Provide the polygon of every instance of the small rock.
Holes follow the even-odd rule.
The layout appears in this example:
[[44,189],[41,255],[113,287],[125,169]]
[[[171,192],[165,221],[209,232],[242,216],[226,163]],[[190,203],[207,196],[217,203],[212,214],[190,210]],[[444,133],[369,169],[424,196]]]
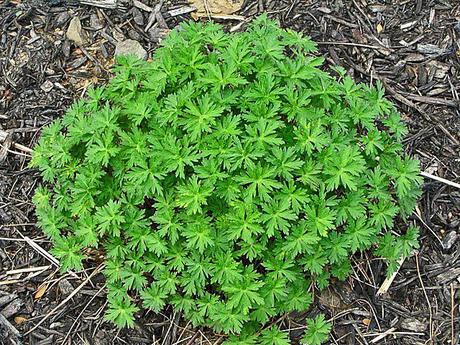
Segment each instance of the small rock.
[[131,39],[136,40],[140,40],[141,38],[140,34],[135,30],[131,29],[128,32],[128,37]]
[[67,22],[70,17],[69,13],[66,11],[59,13],[55,20],[55,25],[56,27],[60,27]]
[[422,332],[426,331],[427,327],[427,323],[426,322],[422,322],[414,318],[406,318],[401,321],[401,327],[407,330],[415,332]]
[[116,42],[124,41],[126,38],[126,36],[120,31],[115,29],[115,30],[112,31],[112,34],[113,38],[115,41]]
[[135,23],[140,26],[143,26],[144,24],[144,18],[141,11],[138,8],[134,7],[132,11],[132,15]]
[[442,243],[443,249],[447,251],[451,249],[454,244],[455,244],[459,237],[456,231],[451,231],[443,238]]
[[456,33],[460,34],[460,22],[458,22],[454,27],[454,29],[458,32]]
[[109,54],[106,46],[103,42],[100,46],[100,48],[102,55],[104,58],[108,58],[109,56]]
[[78,45],[82,45],[85,41],[84,36],[84,34],[82,30],[81,23],[79,17],[73,17],[70,23],[66,33],[66,37],[70,40],[74,42]]
[[159,43],[164,37],[166,37],[169,31],[169,30],[162,29],[155,27],[153,27],[148,30],[149,37],[151,41],[155,43]]
[[101,29],[105,26],[103,24],[96,13],[92,13],[90,16],[90,25],[92,29],[97,30]]
[[47,80],[39,87],[46,93],[50,92],[53,88],[53,86],[54,86],[52,82],[48,80]]
[[139,42],[131,39],[126,39],[128,40],[121,41],[117,43],[115,50],[115,56],[128,55],[134,55],[138,57],[140,59],[146,60],[148,56],[147,51],[141,46]]
[[63,323],[59,322],[53,322],[55,323],[51,323],[49,327],[51,329],[56,329],[61,328],[65,325]]
[[63,53],[66,58],[68,58],[70,55],[70,41],[66,39],[63,43],[61,48]]
[[67,279],[63,279],[59,281],[58,285],[61,292],[65,297],[74,291],[74,287],[71,284]]
[[70,68],[74,69],[78,68],[83,65],[83,64],[87,62],[88,58],[85,56],[83,56],[79,58],[74,60],[69,66]]

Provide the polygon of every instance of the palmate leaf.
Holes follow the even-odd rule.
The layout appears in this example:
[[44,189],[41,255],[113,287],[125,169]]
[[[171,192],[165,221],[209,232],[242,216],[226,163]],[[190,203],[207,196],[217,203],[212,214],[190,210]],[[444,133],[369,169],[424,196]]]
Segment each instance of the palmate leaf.
[[210,315],[210,319],[212,320],[213,327],[218,330],[222,331],[226,333],[240,333],[243,328],[244,323],[249,320],[249,316],[242,313],[238,310],[235,311],[219,302],[219,307],[215,313]]
[[229,63],[222,65],[216,65],[209,63],[207,66],[207,72],[199,79],[203,84],[208,85],[218,90],[230,85],[231,86],[237,86],[246,84],[247,82],[244,78],[239,75],[237,67],[235,64]]
[[177,205],[181,207],[186,208],[187,214],[191,214],[202,213],[202,207],[207,205],[207,199],[211,194],[214,189],[214,184],[210,181],[205,181],[203,184],[203,181],[199,180],[197,176],[193,176],[186,184],[181,185],[177,187],[177,197],[178,195]]
[[135,194],[141,192],[147,192],[150,197],[154,196],[161,195],[163,191],[161,183],[165,175],[165,170],[163,166],[159,164],[158,160],[154,158],[151,158],[147,160],[142,160],[138,162],[138,166],[133,167],[125,174],[125,178],[127,182],[131,189],[129,194]]
[[273,201],[268,204],[267,203],[263,205],[264,214],[262,214],[261,219],[266,225],[267,229],[266,235],[270,237],[279,231],[281,231],[286,234],[290,232],[289,231],[292,221],[298,217],[291,210],[290,206],[288,201],[280,202],[282,201]]
[[398,156],[389,171],[390,175],[395,181],[396,190],[399,196],[405,196],[408,192],[412,190],[414,185],[421,185],[422,181],[422,177],[418,175],[420,170],[418,161],[413,160],[406,157],[402,159]]
[[304,205],[306,205],[310,200],[306,190],[296,185],[293,181],[289,181],[288,183],[284,185],[280,191],[275,195],[276,199],[280,200],[281,203],[289,203],[290,206],[295,214],[299,214],[303,209]]
[[238,263],[233,257],[232,253],[221,253],[216,256],[216,261],[213,267],[214,274],[210,281],[214,283],[217,282],[223,285],[230,285],[243,279],[241,267]]
[[301,343],[305,345],[319,345],[327,341],[331,328],[331,324],[325,321],[325,317],[321,314],[313,319],[307,320],[307,328],[303,337]]
[[272,328],[268,328],[262,331],[261,335],[260,344],[263,345],[289,345],[290,343],[289,339],[288,332],[283,332],[274,326],[270,327]]
[[350,248],[353,253],[359,250],[364,250],[369,248],[375,241],[375,236],[377,231],[363,218],[359,218],[359,219],[351,221],[346,227],[345,236],[347,241],[350,245]]
[[264,299],[260,296],[260,289],[263,287],[264,283],[251,278],[251,276],[248,271],[244,272],[247,274],[242,280],[231,285],[222,285],[222,291],[225,292],[228,297],[227,307],[238,311],[243,314],[248,314],[249,310],[250,309],[264,303]]
[[228,217],[228,226],[227,235],[230,240],[234,240],[241,239],[246,242],[252,243],[254,237],[263,232],[263,228],[261,225],[261,213],[255,208],[245,208],[244,205],[239,205],[234,208],[232,213]]
[[312,245],[314,245],[320,241],[320,238],[316,232],[311,230],[306,226],[305,222],[300,224],[300,225],[293,229],[292,233],[286,238],[282,247],[282,252],[285,256],[290,257],[294,257],[299,254],[308,252],[312,249]]
[[276,167],[275,174],[279,177],[284,179],[288,181],[292,179],[296,171],[302,167],[304,163],[296,157],[295,150],[293,147],[282,149],[276,147],[272,149],[273,156],[267,159],[269,163]]
[[166,300],[168,296],[165,292],[160,289],[157,285],[151,285],[146,289],[142,290],[140,294],[143,301],[143,305],[148,308],[156,312],[160,312],[166,304]]
[[309,229],[323,237],[327,236],[327,232],[335,227],[336,211],[324,205],[313,206],[307,205],[305,211],[307,219],[306,224]]
[[185,117],[181,120],[179,122],[187,132],[189,135],[191,140],[194,140],[201,136],[205,132],[210,132],[212,127],[215,123],[217,117],[222,113],[223,109],[212,101],[210,96],[207,95],[200,98],[195,102],[189,102],[187,105]]
[[343,186],[353,191],[357,189],[357,178],[363,171],[365,166],[365,162],[357,147],[352,147],[349,146],[339,149],[335,152],[335,156],[324,164],[324,174],[328,177],[325,182],[328,190],[332,190],[336,189],[340,186]]
[[60,261],[60,267],[61,271],[65,272],[69,270],[81,270],[83,266],[82,265],[82,260],[84,259],[84,255],[81,252],[83,246],[79,242],[75,237],[68,237],[66,238],[59,238],[55,240],[55,244],[53,249],[51,250],[51,254],[55,255]]
[[249,198],[258,197],[265,201],[269,201],[271,199],[270,194],[273,191],[282,187],[282,186],[275,178],[275,169],[262,166],[259,164],[252,168],[249,168],[246,174],[236,177],[236,181],[246,188],[246,192]]
[[110,321],[114,322],[117,326],[122,327],[128,327],[130,328],[134,326],[134,314],[140,309],[134,305],[126,298],[124,299],[114,299],[109,302],[109,308],[105,314],[105,318]]
[[124,216],[121,210],[121,204],[110,199],[105,206],[98,207],[95,217],[98,227],[98,231],[100,235],[108,234],[116,237],[120,236],[121,225],[125,220]]

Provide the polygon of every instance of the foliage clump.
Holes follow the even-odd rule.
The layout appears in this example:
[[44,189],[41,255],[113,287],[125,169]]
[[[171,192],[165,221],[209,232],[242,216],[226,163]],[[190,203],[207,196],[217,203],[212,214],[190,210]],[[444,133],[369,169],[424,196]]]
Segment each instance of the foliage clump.
[[[159,312],[169,304],[196,325],[207,325],[220,332],[239,334],[244,329],[256,329],[282,313],[307,310],[312,303],[312,289],[326,287],[332,279],[346,279],[350,272],[350,255],[373,247],[392,269],[402,254],[407,255],[416,244],[417,232],[413,227],[397,237],[394,222],[411,214],[420,191],[419,164],[404,154],[401,139],[407,132],[394,106],[385,99],[381,84],[374,87],[357,84],[338,67],[335,77],[319,69],[324,60],[311,54],[317,49],[312,41],[291,30],[283,30],[264,16],[254,21],[245,32],[228,34],[217,24],[186,23],[173,31],[156,51],[152,62],[142,62],[129,57],[121,58],[115,68],[116,76],[105,86],[89,90],[87,99],[75,102],[63,118],[45,128],[33,155],[32,166],[38,167],[52,189],[39,188],[34,198],[40,227],[54,242],[53,253],[60,259],[64,270],[82,268],[82,260],[96,249],[104,254],[109,304],[107,318],[121,326],[132,326],[140,306]],[[313,330],[306,334],[305,342],[320,343],[329,328],[321,317],[308,323]],[[283,343],[287,336],[270,327],[259,334],[264,343]]]

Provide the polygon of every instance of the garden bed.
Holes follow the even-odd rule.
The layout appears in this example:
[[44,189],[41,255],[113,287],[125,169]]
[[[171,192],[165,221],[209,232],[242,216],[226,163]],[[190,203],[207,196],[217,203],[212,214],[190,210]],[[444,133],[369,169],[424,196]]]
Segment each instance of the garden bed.
[[[49,242],[35,226],[34,208],[31,201],[34,189],[40,182],[38,172],[27,167],[31,151],[39,136],[41,127],[62,115],[73,100],[83,96],[90,85],[102,84],[108,80],[117,42],[124,39],[136,40],[150,56],[161,39],[180,22],[194,15],[187,2],[173,1],[160,4],[145,0],[131,4],[124,3],[113,9],[58,0],[32,1],[6,0],[0,7],[0,169],[0,344],[184,344],[221,342],[225,338],[206,329],[194,329],[178,314],[169,309],[159,315],[149,312],[138,313],[135,329],[119,330],[102,318],[105,305],[104,278],[99,272],[101,260],[95,254],[82,273],[59,274],[56,265],[48,255]],[[358,81],[374,83],[378,78],[384,84],[388,97],[396,103],[411,133],[404,140],[406,151],[421,161],[423,172],[459,183],[460,165],[459,147],[460,135],[459,83],[460,5],[455,1],[395,1],[390,5],[375,1],[314,1],[248,0],[236,15],[218,19],[230,30],[244,29],[245,22],[263,11],[286,27],[302,32],[316,41],[328,65],[341,65]],[[421,248],[404,262],[385,293],[377,294],[385,281],[385,266],[382,261],[367,255],[355,256],[352,277],[343,283],[337,282],[317,296],[313,308],[303,314],[287,316],[278,321],[295,342],[305,325],[305,318],[324,312],[333,322],[330,344],[459,344],[459,324],[460,267],[459,232],[460,190],[428,177],[424,185],[424,193],[412,218],[422,229]],[[78,16],[82,29],[72,33],[82,36],[79,44],[68,39],[70,22]]]

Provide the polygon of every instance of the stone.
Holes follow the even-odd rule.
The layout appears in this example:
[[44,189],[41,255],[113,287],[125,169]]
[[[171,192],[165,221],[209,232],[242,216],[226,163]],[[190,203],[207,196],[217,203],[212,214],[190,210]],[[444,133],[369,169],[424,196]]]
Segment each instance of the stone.
[[45,93],[47,93],[51,91],[53,89],[54,85],[50,80],[46,80],[40,87]]
[[64,278],[59,281],[58,285],[61,292],[64,296],[67,296],[74,291],[74,288],[68,280]]
[[73,17],[70,23],[66,33],[66,37],[71,41],[75,42],[78,45],[83,45],[85,42],[84,34],[82,30],[81,23],[79,17]]
[[127,39],[117,43],[115,50],[115,56],[128,55],[132,55],[136,56],[140,59],[146,60],[148,56],[147,51],[143,48],[139,42],[131,39]]
[[134,7],[132,11],[132,14],[134,22],[139,26],[142,27],[144,26],[144,18],[142,12],[138,9]]
[[414,318],[406,318],[401,321],[401,327],[407,330],[415,332],[419,332],[421,333],[427,330],[427,324],[426,322],[422,322]]
[[55,21],[55,25],[56,27],[60,27],[67,22],[70,17],[69,13],[66,11],[62,11],[64,12],[59,13],[56,18]]
[[103,24],[96,13],[94,13],[90,15],[90,25],[92,29],[97,30],[101,29],[105,26]]
[[459,236],[458,236],[457,232],[453,230],[454,231],[451,231],[443,238],[442,243],[443,248],[445,251],[449,251],[451,249],[458,239]]

